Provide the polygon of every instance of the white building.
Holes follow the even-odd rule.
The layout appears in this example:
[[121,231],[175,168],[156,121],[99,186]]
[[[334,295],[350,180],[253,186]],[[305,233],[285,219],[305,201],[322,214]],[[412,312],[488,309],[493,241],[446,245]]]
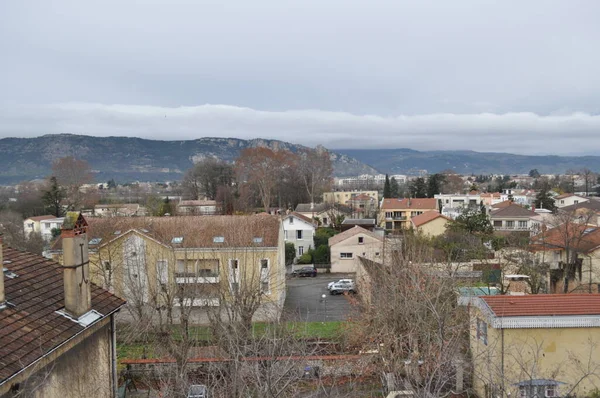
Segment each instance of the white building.
[[306,252],[314,247],[314,235],[316,228],[316,223],[309,218],[296,212],[292,212],[284,217],[283,221],[284,237],[286,243],[293,243],[296,251],[296,257],[300,257]]
[[588,202],[591,199],[581,196],[570,193],[566,193],[555,197],[555,204],[558,208],[569,206],[580,203]]

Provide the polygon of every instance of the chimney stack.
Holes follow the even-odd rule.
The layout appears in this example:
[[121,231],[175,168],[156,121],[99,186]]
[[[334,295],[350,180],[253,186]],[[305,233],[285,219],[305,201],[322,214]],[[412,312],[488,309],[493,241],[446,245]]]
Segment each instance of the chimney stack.
[[68,212],[65,218],[61,231],[63,254],[65,309],[66,312],[75,318],[79,318],[91,310],[91,293],[88,249],[87,228],[88,224],[80,212]]
[[0,234],[0,265],[2,268],[2,272],[0,272],[0,309],[4,308],[5,306],[5,301],[4,278],[4,274],[3,267],[4,269],[3,256],[3,237],[1,233]]

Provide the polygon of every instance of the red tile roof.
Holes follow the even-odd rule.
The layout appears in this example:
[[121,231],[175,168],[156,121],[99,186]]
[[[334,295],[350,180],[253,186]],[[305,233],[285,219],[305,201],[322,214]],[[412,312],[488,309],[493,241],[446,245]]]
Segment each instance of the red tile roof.
[[436,219],[441,217],[442,218],[448,221],[451,221],[451,219],[437,212],[433,211],[428,211],[430,212],[425,212],[417,216],[411,218],[411,221],[415,227],[418,227]]
[[535,295],[513,296],[509,295],[485,296],[480,297],[497,317],[536,316],[558,316],[581,315],[600,315],[600,294],[537,294]]
[[497,209],[491,212],[490,217],[493,218],[511,217],[522,218],[529,218],[537,215],[538,214],[521,206],[516,204],[511,203],[510,205],[503,207]]
[[[4,277],[6,300],[9,304],[6,308],[0,310],[0,384],[20,371],[38,360],[44,355],[86,328],[54,311],[64,308],[64,295],[63,272],[55,262],[38,255],[4,247],[3,251],[4,267],[16,274],[15,278]],[[92,308],[105,316],[119,309],[125,302],[102,288],[92,285]]]
[[336,244],[352,237],[361,233],[383,242],[383,237],[357,225],[345,231],[330,238],[329,237],[328,243],[330,247]]
[[568,248],[574,251],[587,253],[593,251],[600,246],[600,227],[589,225],[573,223],[565,223],[536,235],[531,238],[531,244],[530,248],[535,251],[540,250],[551,250],[555,248]]
[[491,207],[495,209],[499,209],[507,207],[512,205],[513,203],[513,202],[509,200],[505,200],[505,201],[500,202],[492,205]]
[[437,199],[433,198],[421,198],[401,199],[387,198],[383,200],[382,209],[385,210],[401,210],[405,209],[418,210],[422,209],[437,210],[438,208]]

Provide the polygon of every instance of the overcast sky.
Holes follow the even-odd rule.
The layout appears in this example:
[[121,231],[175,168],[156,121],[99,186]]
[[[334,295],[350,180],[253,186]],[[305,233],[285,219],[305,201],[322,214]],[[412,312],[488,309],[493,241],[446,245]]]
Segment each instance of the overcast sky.
[[366,148],[465,149],[536,154],[596,154],[600,149],[600,0],[585,1],[385,0],[319,0],[109,1],[18,0],[0,2],[0,137],[63,133],[130,136],[163,139],[190,139],[208,136],[248,138],[274,138],[312,146],[322,144],[330,148]]

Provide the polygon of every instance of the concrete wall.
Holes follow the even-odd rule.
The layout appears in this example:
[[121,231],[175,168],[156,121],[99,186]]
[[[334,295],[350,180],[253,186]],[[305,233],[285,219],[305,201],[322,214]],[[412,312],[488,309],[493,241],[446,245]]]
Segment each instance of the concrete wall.
[[433,237],[441,235],[445,233],[447,225],[449,221],[443,217],[439,217],[431,221],[418,227],[416,230],[426,236],[430,236]]
[[[363,233],[359,233],[335,244],[330,248],[331,258],[331,273],[356,273],[359,266],[359,256],[375,261],[380,261],[383,256],[383,242],[368,235]],[[352,253],[352,258],[342,258],[340,253]],[[363,238],[363,244],[358,244],[359,238]]]

